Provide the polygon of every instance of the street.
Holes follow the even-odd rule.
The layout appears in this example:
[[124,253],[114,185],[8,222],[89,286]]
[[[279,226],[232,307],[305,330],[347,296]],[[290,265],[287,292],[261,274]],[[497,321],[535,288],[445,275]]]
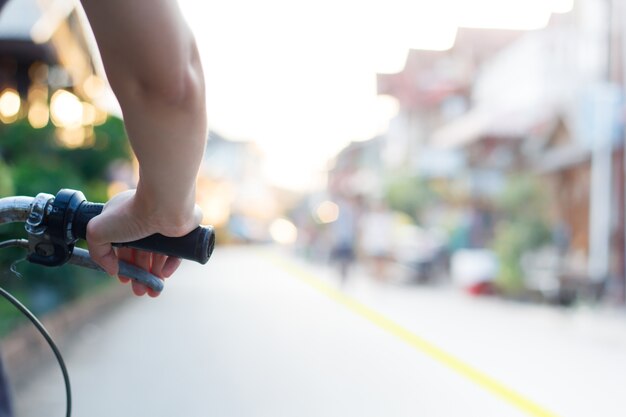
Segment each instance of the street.
[[[626,372],[626,318],[622,314],[578,309],[571,311],[486,298],[475,299],[450,289],[375,282],[360,269],[342,289],[332,270],[283,255],[279,249],[252,247],[218,247],[207,266],[185,263],[157,300],[145,297],[129,300],[117,309],[84,327],[73,341],[62,348],[72,380],[75,416],[182,416],[189,417],[372,416],[476,416],[485,417],[550,416],[555,417],[624,416],[623,391]],[[65,408],[62,380],[57,366],[52,361],[15,393],[18,417],[62,416]]]

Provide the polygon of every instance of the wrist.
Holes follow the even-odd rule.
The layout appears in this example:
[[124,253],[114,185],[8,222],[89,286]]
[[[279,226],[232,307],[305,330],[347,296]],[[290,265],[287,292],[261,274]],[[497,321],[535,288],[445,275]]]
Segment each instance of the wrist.
[[198,225],[195,214],[194,216],[195,202],[195,185],[191,190],[184,192],[179,189],[171,192],[165,187],[153,188],[139,181],[133,202],[133,211],[141,218],[154,227],[157,232],[167,236],[181,236],[187,233]]

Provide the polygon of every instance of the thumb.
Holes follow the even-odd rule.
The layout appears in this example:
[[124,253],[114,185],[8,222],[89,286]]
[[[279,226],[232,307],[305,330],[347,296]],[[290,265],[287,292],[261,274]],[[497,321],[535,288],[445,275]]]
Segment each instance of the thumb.
[[113,215],[109,212],[104,212],[90,220],[87,226],[86,238],[92,259],[97,263],[110,275],[117,275],[119,270],[118,258],[112,246],[112,242],[122,242],[130,240],[134,240],[132,236],[127,236],[132,228],[127,225],[124,216],[119,216]]

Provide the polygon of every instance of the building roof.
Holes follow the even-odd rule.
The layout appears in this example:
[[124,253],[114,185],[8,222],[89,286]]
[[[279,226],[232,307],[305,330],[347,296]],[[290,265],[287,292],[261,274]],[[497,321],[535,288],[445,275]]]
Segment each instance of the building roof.
[[444,51],[410,50],[404,69],[400,72],[395,74],[377,74],[378,93],[392,95],[398,99],[402,107],[412,109],[429,107],[438,104],[448,96],[466,92],[473,81],[474,71],[477,65],[495,54],[520,36],[523,32],[519,31],[486,29],[460,28],[457,33],[455,44],[451,50]]

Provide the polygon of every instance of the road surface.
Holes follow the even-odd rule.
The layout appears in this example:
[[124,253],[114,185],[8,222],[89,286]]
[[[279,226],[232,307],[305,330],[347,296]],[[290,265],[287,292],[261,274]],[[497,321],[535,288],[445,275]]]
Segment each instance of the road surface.
[[[158,299],[134,298],[84,327],[63,349],[73,383],[74,416],[201,417],[351,417],[414,416],[549,417],[626,416],[624,396],[626,385],[626,318],[621,315],[582,310],[565,311],[547,307],[518,304],[494,299],[474,299],[452,290],[376,282],[361,272],[340,289],[331,270],[282,255],[277,249],[250,247],[219,247],[206,267],[186,263],[176,277],[166,282],[166,290]],[[18,417],[64,416],[64,394],[59,370],[50,362],[16,392]]]

